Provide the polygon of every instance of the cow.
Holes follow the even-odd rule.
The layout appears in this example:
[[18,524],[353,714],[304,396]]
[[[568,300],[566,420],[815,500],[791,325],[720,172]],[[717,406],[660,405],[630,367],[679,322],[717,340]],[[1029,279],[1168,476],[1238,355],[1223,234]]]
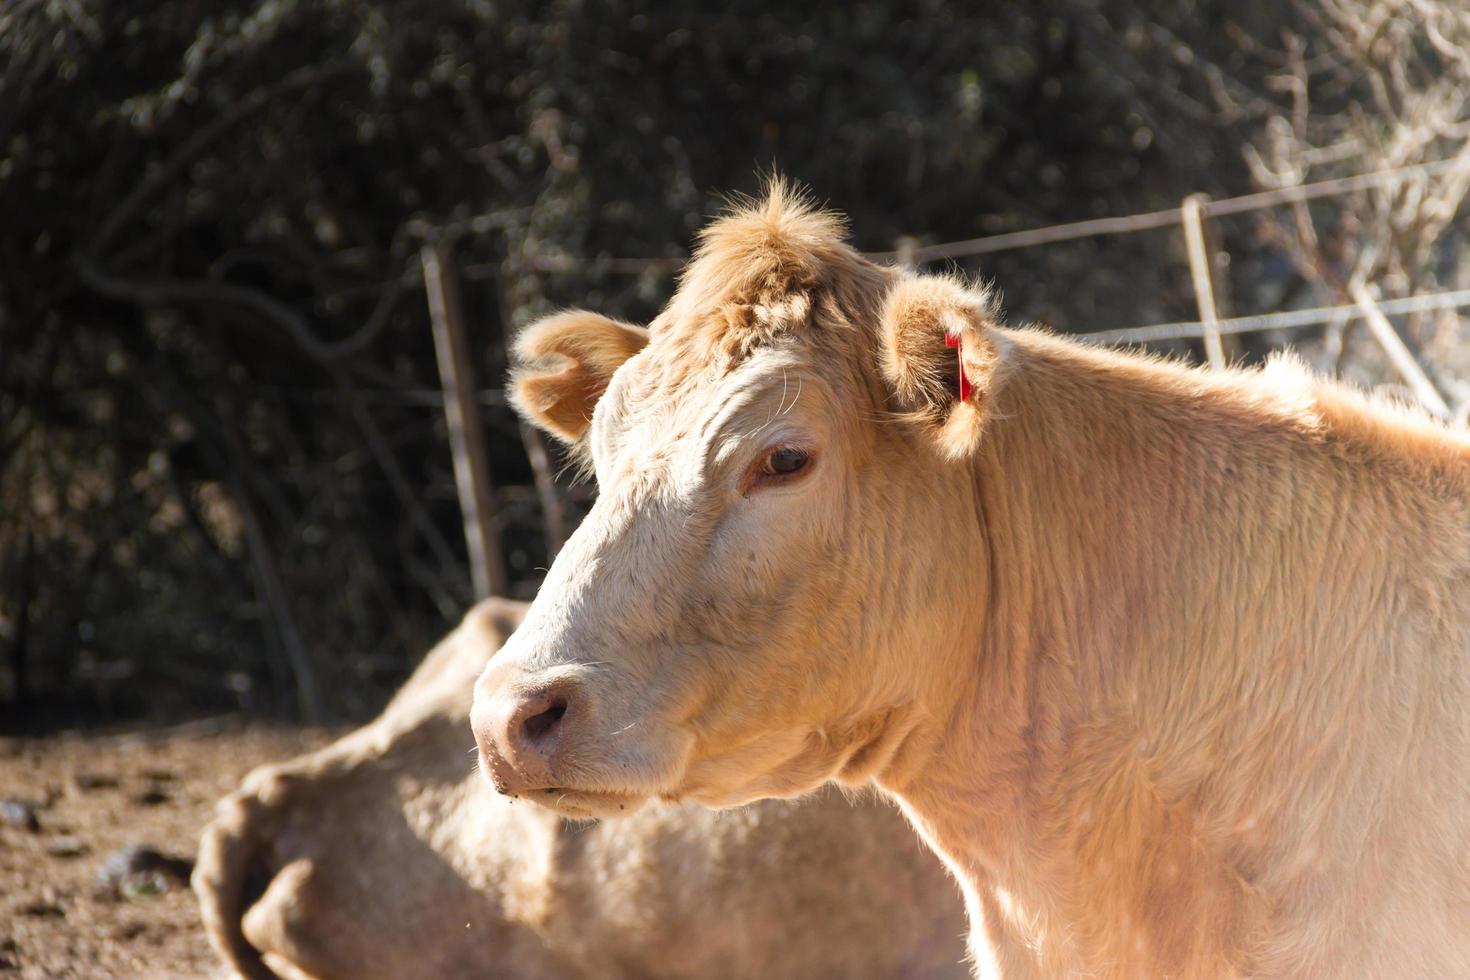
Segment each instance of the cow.
[[624,821],[589,825],[499,797],[474,770],[468,718],[472,682],[522,618],[525,604],[487,599],[432,651],[378,719],[317,752],[255,770],[221,803],[203,838],[193,881],[209,938],[228,966],[244,977],[391,978],[759,978],[854,977],[954,979],[967,976],[964,908],[955,884],[890,804],[872,798],[850,802],[835,792],[802,804],[770,802],[723,814],[692,806],[650,807]]
[[484,770],[502,792],[572,815],[619,815],[653,799],[720,807],[805,794],[828,782],[881,787],[963,884],[979,973],[1007,977],[1470,977],[1470,439],[1419,414],[1312,376],[1290,356],[1256,369],[1207,370],[1002,324],[993,291],[956,278],[878,266],[846,244],[844,222],[779,182],[707,226],[671,300],[647,329],[581,311],[554,314],[519,336],[513,394],[523,416],[565,441],[599,484],[596,505],[556,559],[522,628],[477,682],[472,716]]

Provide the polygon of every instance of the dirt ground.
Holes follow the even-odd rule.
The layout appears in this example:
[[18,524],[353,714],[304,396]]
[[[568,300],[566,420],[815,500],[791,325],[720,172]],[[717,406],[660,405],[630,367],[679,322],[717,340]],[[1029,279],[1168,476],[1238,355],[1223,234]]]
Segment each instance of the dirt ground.
[[[0,738],[0,978],[208,978],[224,976],[201,930],[196,906],[185,877],[214,803],[255,766],[322,746],[331,735],[311,730],[195,725],[149,733],[100,737],[59,736],[41,739]],[[103,871],[124,863],[118,851],[136,845],[152,848],[168,860],[123,876]]]

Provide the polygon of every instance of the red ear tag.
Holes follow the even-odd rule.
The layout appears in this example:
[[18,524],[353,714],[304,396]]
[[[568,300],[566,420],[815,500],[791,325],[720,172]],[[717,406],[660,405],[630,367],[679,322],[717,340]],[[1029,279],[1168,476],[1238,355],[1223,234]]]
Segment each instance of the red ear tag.
[[945,341],[947,347],[956,348],[957,352],[959,387],[959,396],[962,401],[968,400],[973,390],[973,386],[968,378],[964,367],[962,342],[960,337],[946,334]]

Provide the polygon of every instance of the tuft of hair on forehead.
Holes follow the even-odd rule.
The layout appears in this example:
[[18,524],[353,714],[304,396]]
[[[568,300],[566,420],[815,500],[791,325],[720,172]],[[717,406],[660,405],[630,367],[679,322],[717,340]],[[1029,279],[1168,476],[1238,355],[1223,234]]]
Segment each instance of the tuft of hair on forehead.
[[772,175],[757,198],[734,198],[726,212],[701,231],[693,257],[681,277],[679,290],[654,331],[658,335],[662,324],[682,324],[678,329],[702,351],[727,366],[778,335],[811,322],[819,292],[846,313],[855,308],[860,295],[872,295],[885,280],[886,272],[868,262],[845,241],[847,226],[844,216],[819,206],[806,191],[781,176]]
[[770,177],[759,198],[734,198],[729,209],[700,232],[694,256],[681,278],[680,293],[709,307],[725,304],[764,305],[775,303],[788,294],[810,290],[831,273],[833,266],[842,267],[862,260],[845,242],[846,220],[841,214],[819,207],[807,192],[779,175]]

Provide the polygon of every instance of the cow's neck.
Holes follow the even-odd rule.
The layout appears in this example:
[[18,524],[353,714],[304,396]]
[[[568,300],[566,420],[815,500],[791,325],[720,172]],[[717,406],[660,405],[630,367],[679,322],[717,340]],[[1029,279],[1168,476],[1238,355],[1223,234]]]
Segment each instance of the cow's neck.
[[[1200,629],[1212,629],[1204,596],[1214,591],[1211,541],[1202,538],[1204,508],[1226,506],[1220,482],[1253,480],[1268,493],[1273,478],[1270,452],[1253,457],[1218,442],[1230,435],[1206,419],[1187,420],[1200,406],[1141,372],[1023,333],[1014,335],[1013,368],[975,464],[973,492],[984,544],[977,545],[971,633],[957,645],[964,663],[942,667],[943,686],[930,692],[937,721],[921,761],[880,779],[964,882],[973,915],[983,915],[1003,954],[1059,972],[1180,968],[1182,956],[1207,955],[1209,940],[1177,931],[1199,925],[1169,921],[1174,911],[1230,909],[1239,880],[1200,842],[1189,802],[1165,802],[1144,759],[1157,759],[1159,731],[1131,716],[1130,697],[1158,695],[1157,671],[1180,671],[1177,648],[1189,638],[1151,633],[1160,605],[1197,602]],[[1147,958],[1133,960],[1088,930],[1140,915],[1157,919],[1139,924],[1137,945]],[[1220,942],[1243,922],[1210,923]],[[1173,867],[1179,880],[1169,883],[1149,874]]]

